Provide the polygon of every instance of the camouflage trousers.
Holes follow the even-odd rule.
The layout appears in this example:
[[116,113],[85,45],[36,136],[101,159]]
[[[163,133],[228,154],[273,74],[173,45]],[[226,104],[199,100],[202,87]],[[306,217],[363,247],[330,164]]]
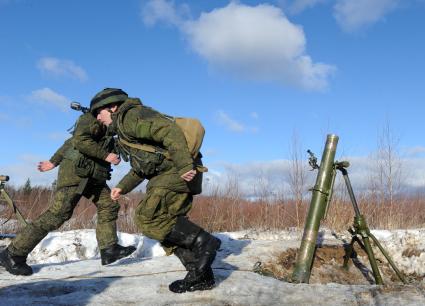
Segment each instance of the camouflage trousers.
[[135,212],[135,222],[141,232],[148,237],[162,242],[164,239],[170,232],[176,223],[178,216],[185,215],[189,212],[192,206],[192,202],[193,196],[188,193],[181,193],[172,191],[168,189],[156,187],[152,187],[148,189],[144,198],[138,205]]
[[77,194],[77,186],[62,187],[55,192],[54,201],[48,209],[33,222],[27,225],[12,241],[8,248],[11,253],[16,256],[27,256],[46,235],[51,231],[58,229],[63,223],[71,218],[73,211],[81,197],[83,196],[92,201],[97,206],[97,219],[96,236],[99,248],[103,249],[118,242],[116,224],[119,208],[119,204],[110,198],[110,189],[106,184],[102,185],[94,185],[89,183],[85,188],[82,195]]

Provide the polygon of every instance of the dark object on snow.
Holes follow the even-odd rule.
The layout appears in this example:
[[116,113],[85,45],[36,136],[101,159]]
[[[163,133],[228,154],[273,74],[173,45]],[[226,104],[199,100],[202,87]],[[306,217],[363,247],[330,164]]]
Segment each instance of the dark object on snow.
[[120,259],[128,256],[132,254],[136,249],[134,246],[129,246],[125,247],[118,244],[100,250],[101,258],[101,264],[103,265],[107,265],[112,263]]
[[10,253],[7,248],[0,252],[0,264],[10,273],[14,275],[20,275],[27,276],[32,274],[33,273],[32,269],[26,262],[26,256],[15,256],[11,254]]

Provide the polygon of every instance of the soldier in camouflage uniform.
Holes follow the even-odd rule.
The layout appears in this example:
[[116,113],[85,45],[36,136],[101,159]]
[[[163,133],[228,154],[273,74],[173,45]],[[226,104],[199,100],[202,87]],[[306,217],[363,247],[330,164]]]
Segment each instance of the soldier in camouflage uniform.
[[66,221],[70,219],[75,207],[82,196],[93,201],[97,208],[97,219],[96,236],[101,255],[101,262],[103,266],[131,254],[136,248],[132,246],[124,247],[118,244],[116,224],[120,204],[110,199],[110,189],[105,182],[110,178],[111,163],[117,165],[120,161],[119,155],[112,152],[114,138],[106,135],[106,127],[98,122],[90,112],[80,116],[76,124],[73,136],[65,142],[49,161],[39,162],[38,169],[43,172],[50,170],[59,165],[57,184],[53,204],[39,218],[25,227],[12,241],[6,250],[0,253],[0,263],[11,273],[17,275],[32,275],[32,268],[26,264],[27,256],[35,247],[49,232],[57,229]]
[[[177,293],[188,291],[211,289],[215,283],[214,276],[211,266],[221,241],[190,221],[186,216],[192,206],[193,194],[201,193],[202,177],[197,172],[194,160],[189,152],[184,134],[171,118],[141,104],[139,99],[128,98],[127,94],[120,89],[106,88],[100,92],[92,99],[90,110],[104,124],[118,135],[119,143],[124,158],[128,155],[132,168],[128,173],[111,192],[112,199],[118,199],[120,195],[128,193],[145,179],[149,180],[145,197],[139,204],[135,213],[135,222],[143,234],[149,237],[160,241],[166,250],[173,252],[181,261],[188,272],[184,279],[175,281],[168,286],[170,290]],[[147,144],[155,147],[155,152],[151,152],[135,147],[134,145]],[[164,152],[168,152],[169,158],[164,157]],[[200,154],[197,159],[200,163]]]

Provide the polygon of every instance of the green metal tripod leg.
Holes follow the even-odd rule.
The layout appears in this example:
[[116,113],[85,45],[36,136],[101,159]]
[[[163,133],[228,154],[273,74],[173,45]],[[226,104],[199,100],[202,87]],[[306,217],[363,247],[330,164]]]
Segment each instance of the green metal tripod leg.
[[26,220],[25,219],[8,194],[4,189],[4,185],[3,187],[4,181],[1,181],[0,186],[0,199],[2,195],[3,197],[9,205],[15,214],[22,225],[26,226],[27,224]]
[[369,235],[377,246],[386,259],[393,269],[399,278],[403,283],[406,283],[406,281],[403,276],[402,274],[396,266],[395,264],[389,255],[379,242],[375,236],[371,233],[369,231]]
[[351,234],[355,235],[359,234],[362,238],[365,250],[368,256],[373,273],[375,278],[376,284],[380,285],[383,284],[382,278],[373,252],[369,238],[371,238],[385,257],[401,281],[405,284],[405,281],[401,273],[397,268],[392,260],[388,254],[373,234],[371,234],[365,219],[360,213],[348,175],[347,171],[341,162],[336,168],[341,171],[343,175],[352,204],[355,212],[354,224],[353,226],[354,230]]
[[383,285],[383,281],[378,267],[377,264],[376,259],[373,252],[370,242],[369,237],[365,236],[363,238],[362,236],[363,243],[365,247],[365,250],[368,256],[369,260],[372,270],[375,280],[376,284],[379,285]]

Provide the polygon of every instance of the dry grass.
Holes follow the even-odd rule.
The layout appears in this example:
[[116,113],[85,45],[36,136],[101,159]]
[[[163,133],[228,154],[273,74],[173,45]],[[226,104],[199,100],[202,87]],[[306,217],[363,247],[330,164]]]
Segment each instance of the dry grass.
[[[300,203],[293,200],[277,198],[272,200],[260,197],[257,201],[249,201],[235,194],[215,192],[212,196],[195,196],[193,208],[190,214],[192,220],[206,229],[213,232],[234,231],[248,229],[271,230],[287,229],[292,227],[303,226],[309,203],[309,198]],[[418,196],[406,196],[398,199],[390,204],[375,199],[373,195],[364,195],[357,198],[361,213],[365,215],[370,228],[392,229],[399,228],[412,228],[425,227],[425,216],[423,212],[425,207],[425,199]],[[46,209],[53,199],[53,190],[46,188],[34,187],[30,193],[25,194],[22,189],[7,188],[7,190],[27,220],[34,220]],[[336,230],[343,230],[352,224],[354,215],[352,204],[342,196],[333,198],[327,218],[321,224]],[[89,201],[83,198],[75,209],[72,219],[67,222],[62,226],[63,230],[87,228],[95,228],[96,220],[96,207]],[[134,211],[142,197],[143,193],[133,193],[120,200],[121,208],[118,221],[118,227],[120,231],[134,233],[138,231],[133,221]],[[4,206],[5,202],[0,201],[0,218],[14,217],[10,209]],[[7,227],[8,233],[19,231],[19,224],[11,228]],[[5,231],[5,227],[1,227],[0,232]],[[297,217],[297,207],[299,215],[299,221]]]

